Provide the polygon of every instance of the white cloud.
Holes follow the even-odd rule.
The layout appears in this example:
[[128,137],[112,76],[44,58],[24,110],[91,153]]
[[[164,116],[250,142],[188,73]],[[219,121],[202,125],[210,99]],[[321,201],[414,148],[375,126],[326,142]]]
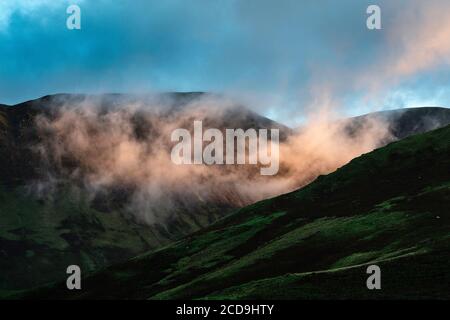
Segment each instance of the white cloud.
[[[40,14],[44,15],[46,11],[50,10],[54,10],[58,8],[63,8],[71,4],[79,4],[85,0],[0,0],[0,32],[4,32],[8,30],[13,14],[18,13],[22,15],[31,17],[35,19],[41,19]],[[60,13],[66,14],[64,9]]]

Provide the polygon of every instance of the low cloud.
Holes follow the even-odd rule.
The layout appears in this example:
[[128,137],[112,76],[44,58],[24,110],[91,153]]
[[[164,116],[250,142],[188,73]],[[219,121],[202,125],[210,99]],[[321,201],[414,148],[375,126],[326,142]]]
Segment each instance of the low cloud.
[[[280,172],[274,176],[261,176],[258,168],[253,165],[176,165],[171,161],[170,153],[174,143],[170,141],[171,132],[177,128],[192,128],[193,120],[202,120],[205,126],[219,127],[225,125],[230,114],[242,115],[242,119],[233,118],[231,122],[242,127],[248,121],[235,105],[226,100],[208,97],[195,100],[180,108],[165,102],[128,102],[115,106],[106,107],[94,99],[88,99],[75,103],[67,101],[50,116],[39,115],[36,120],[41,142],[32,148],[40,155],[42,178],[32,184],[34,192],[47,195],[62,185],[76,185],[85,190],[92,200],[101,195],[106,200],[118,192],[123,196],[123,207],[140,221],[150,224],[163,223],[178,213],[200,205],[214,204],[223,207],[238,207],[287,192],[307,184],[321,174],[332,172],[352,159],[379,146],[390,134],[383,120],[369,119],[362,124],[358,135],[352,137],[346,129],[349,124],[345,121],[339,121],[327,111],[312,115],[306,125],[296,133],[290,132],[280,145]],[[250,122],[249,126],[262,126]]]
[[400,85],[405,81],[413,79],[417,76],[436,71],[437,68],[448,68],[450,64],[450,4],[446,1],[435,0],[426,2],[420,1],[414,1],[404,5],[404,10],[397,13],[383,31],[385,35],[383,43],[385,50],[380,51],[378,59],[361,74],[355,76],[355,82],[360,88],[364,88],[370,93],[372,98],[376,96],[383,96],[382,93],[391,88]]

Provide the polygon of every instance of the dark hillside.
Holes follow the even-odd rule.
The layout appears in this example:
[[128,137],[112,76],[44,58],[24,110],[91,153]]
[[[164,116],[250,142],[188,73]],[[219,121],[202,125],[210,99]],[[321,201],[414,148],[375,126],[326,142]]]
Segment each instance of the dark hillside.
[[[450,220],[450,126],[427,133],[416,135],[361,156],[335,172],[321,177],[303,189],[249,206],[178,242],[155,252],[139,256],[127,262],[107,269],[84,279],[84,289],[80,292],[68,292],[63,285],[38,290],[26,297],[43,298],[185,299],[200,298],[299,299],[372,298],[441,299],[450,298],[449,284]],[[371,291],[366,288],[366,266],[377,263],[382,269],[382,290]]]

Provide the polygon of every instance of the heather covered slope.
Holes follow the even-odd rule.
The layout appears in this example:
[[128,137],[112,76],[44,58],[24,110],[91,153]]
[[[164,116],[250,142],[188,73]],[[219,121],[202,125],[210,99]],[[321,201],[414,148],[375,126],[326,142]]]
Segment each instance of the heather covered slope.
[[[141,97],[111,94],[103,96],[67,95],[48,96],[13,106],[0,106],[0,294],[29,288],[64,279],[67,265],[77,264],[87,271],[93,271],[112,264],[124,261],[140,253],[158,248],[210,224],[236,207],[224,202],[203,201],[176,193],[171,199],[170,210],[161,207],[159,214],[168,218],[149,225],[138,218],[128,207],[132,186],[116,184],[108,193],[97,193],[94,198],[91,191],[84,188],[83,181],[57,175],[47,178],[61,163],[43,164],[43,160],[36,151],[44,135],[37,129],[36,118],[40,116],[54,117],[62,107],[92,100],[107,112],[124,104],[141,102]],[[246,110],[226,113],[214,120],[221,126],[227,126],[239,122],[243,127],[276,126],[275,122]],[[160,97],[174,114],[186,104],[202,95],[201,93],[172,93]],[[143,135],[143,139],[152,139],[152,132],[144,131],[149,128],[142,124],[142,117],[134,120],[136,135]],[[82,166],[68,158],[64,158],[63,169]],[[55,185],[42,191],[38,190],[41,182],[57,181]]]
[[[450,126],[427,133],[416,135],[361,156],[335,172],[321,177],[303,189],[246,207],[187,238],[154,252],[139,256],[127,262],[104,270],[84,278],[82,291],[67,291],[64,284],[37,290],[26,297],[40,298],[92,299],[99,298],[146,299],[236,298],[287,299],[370,298],[450,298],[449,284],[450,220]],[[370,291],[366,289],[366,266],[373,263],[380,265],[382,272],[382,290]]]
[[[235,209],[229,202],[204,201],[200,198],[180,195],[170,198],[172,205],[166,214],[171,218],[162,223],[150,226],[136,220],[125,206],[129,190],[126,186],[118,185],[107,194],[97,194],[95,199],[74,180],[67,180],[56,189],[37,194],[30,190],[30,182],[47,173],[33,149],[41,138],[35,128],[35,117],[43,114],[51,118],[54,111],[68,103],[77,103],[86,99],[82,94],[49,96],[12,107],[0,106],[0,274],[0,292],[6,295],[17,290],[27,289],[66,278],[65,269],[70,264],[79,264],[86,274],[110,265],[122,262],[134,256],[159,248],[212,223]],[[433,123],[441,125],[447,121],[449,109],[431,108],[396,111],[400,114],[408,113],[408,121],[392,122],[392,128],[402,127],[403,134],[414,134],[418,129],[426,130],[434,127],[425,124]],[[220,127],[279,127],[284,136],[290,134],[289,129],[245,109],[238,109],[222,118],[213,119],[214,125]],[[202,95],[201,93],[169,94],[163,99],[168,99],[172,112],[178,112],[185,104]],[[112,108],[137,97],[118,95],[107,95],[99,98],[103,108]],[[249,229],[250,235],[258,231],[268,221],[277,218],[269,216],[249,222],[255,229],[244,225],[244,229],[238,228],[236,232]],[[138,116],[135,120],[137,135],[147,134]],[[349,129],[351,134],[355,135],[362,127],[358,125]],[[202,259],[193,267],[203,270],[204,266]],[[239,183],[246,182],[246,174],[239,176]],[[222,189],[215,189],[217,193],[223,194]],[[184,200],[189,200],[189,206],[185,206]],[[234,185],[226,185],[230,190]]]

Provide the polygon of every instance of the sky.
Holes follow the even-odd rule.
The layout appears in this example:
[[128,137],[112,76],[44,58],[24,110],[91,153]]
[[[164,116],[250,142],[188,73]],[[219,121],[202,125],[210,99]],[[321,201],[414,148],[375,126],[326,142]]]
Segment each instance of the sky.
[[[291,125],[301,122],[305,113],[325,109],[347,115],[354,115],[377,110],[435,105],[450,106],[450,0],[387,0],[383,1],[349,0],[166,0],[162,1],[132,0],[0,0],[0,103],[13,104],[53,93],[104,93],[108,92],[141,93],[167,91],[202,91],[226,94],[240,99],[266,116]],[[66,28],[67,6],[77,4],[81,10],[81,30],[70,30]],[[366,26],[367,8],[372,3],[381,8],[381,30],[369,30]]]

